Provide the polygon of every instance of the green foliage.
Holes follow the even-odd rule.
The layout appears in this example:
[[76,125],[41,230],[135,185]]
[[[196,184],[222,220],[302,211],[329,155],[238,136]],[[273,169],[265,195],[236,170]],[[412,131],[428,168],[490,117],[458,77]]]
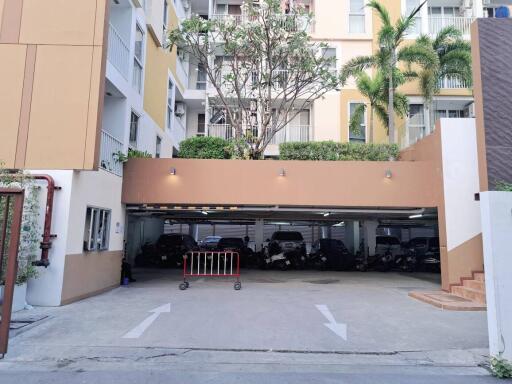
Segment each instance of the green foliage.
[[491,361],[491,371],[494,376],[501,379],[508,379],[512,378],[512,364],[503,358],[501,357],[492,357],[490,363]]
[[512,192],[512,183],[510,183],[503,181],[497,181],[495,184],[495,190],[498,191]]
[[[42,235],[42,231],[40,219],[40,206],[39,202],[40,192],[40,188],[29,175],[19,171],[9,172],[4,169],[0,161],[0,186],[8,188],[21,188],[25,189],[25,194],[20,235],[20,242],[18,250],[18,266],[16,280],[16,285],[21,285],[27,282],[30,278],[34,278],[38,276],[38,269],[31,264],[38,258],[39,242]],[[4,284],[7,262],[7,257],[4,257],[0,279],[0,285]],[[10,239],[13,209],[10,205],[7,232],[7,238]],[[0,218],[4,218],[4,211],[5,207],[2,203],[0,206]]]
[[353,143],[339,143],[331,141],[325,141],[321,142],[293,142],[280,144],[280,159],[285,160],[312,160],[345,161],[355,160],[364,161],[385,161],[398,159],[399,153],[399,147],[395,144],[375,144]]
[[136,150],[136,149],[129,148],[127,154],[123,153],[125,152],[120,151],[114,154],[114,157],[117,162],[124,163],[129,159],[134,158],[152,158],[152,156],[149,152],[145,151]]
[[185,140],[180,143],[179,157],[182,158],[209,159],[226,159],[231,157],[230,145],[228,141],[221,138],[215,137],[204,136],[202,137],[193,137]]

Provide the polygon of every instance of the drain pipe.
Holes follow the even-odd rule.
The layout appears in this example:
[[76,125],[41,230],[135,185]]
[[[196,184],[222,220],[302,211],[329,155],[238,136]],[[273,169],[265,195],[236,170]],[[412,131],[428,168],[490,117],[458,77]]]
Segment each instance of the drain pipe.
[[45,218],[43,231],[42,240],[40,244],[41,252],[41,256],[40,260],[32,262],[32,265],[37,266],[42,266],[46,268],[50,265],[48,254],[51,247],[51,239],[57,236],[51,234],[51,228],[53,208],[54,192],[61,189],[61,187],[55,186],[55,182],[53,178],[49,175],[45,174],[33,174],[28,177],[38,180],[45,180],[47,183],[47,194],[45,212]]

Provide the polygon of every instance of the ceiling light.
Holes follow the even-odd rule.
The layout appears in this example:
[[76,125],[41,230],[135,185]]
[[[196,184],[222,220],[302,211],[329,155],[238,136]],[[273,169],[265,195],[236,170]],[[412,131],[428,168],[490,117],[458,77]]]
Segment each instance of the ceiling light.
[[204,215],[208,215],[208,212],[206,211],[202,211],[200,212]]
[[169,173],[172,175],[176,175],[176,169],[175,167],[171,167]]
[[324,217],[327,217],[331,214],[328,212],[323,214]]
[[411,215],[410,214],[409,219],[419,218],[423,217],[423,214],[413,214],[415,215]]
[[342,221],[340,222],[335,224],[332,226],[337,227],[344,226],[344,222]]

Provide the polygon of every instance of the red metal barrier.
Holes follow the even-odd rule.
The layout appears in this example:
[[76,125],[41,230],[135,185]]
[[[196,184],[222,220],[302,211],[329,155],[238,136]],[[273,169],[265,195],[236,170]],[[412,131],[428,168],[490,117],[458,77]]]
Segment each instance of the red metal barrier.
[[183,282],[178,286],[182,290],[187,289],[190,285],[186,278],[193,277],[236,277],[236,280],[234,284],[234,290],[241,290],[240,273],[240,257],[238,252],[230,251],[190,251],[184,256],[183,273]]

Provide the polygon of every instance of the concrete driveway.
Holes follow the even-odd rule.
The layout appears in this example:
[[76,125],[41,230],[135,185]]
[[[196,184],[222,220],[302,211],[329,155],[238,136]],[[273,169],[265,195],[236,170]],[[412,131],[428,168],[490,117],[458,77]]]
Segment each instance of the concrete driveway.
[[179,291],[180,273],[176,270],[146,270],[134,272],[137,282],[88,299],[58,308],[35,310],[48,312],[50,319],[11,340],[12,353],[55,347],[144,347],[234,351],[332,352],[345,353],[392,353],[404,351],[422,351],[487,348],[486,312],[455,312],[443,311],[406,296],[410,290],[438,288],[437,275],[405,275],[393,273],[380,273],[292,271],[248,271],[243,274],[241,291],[234,291],[231,280],[224,279],[191,281],[190,289]]

